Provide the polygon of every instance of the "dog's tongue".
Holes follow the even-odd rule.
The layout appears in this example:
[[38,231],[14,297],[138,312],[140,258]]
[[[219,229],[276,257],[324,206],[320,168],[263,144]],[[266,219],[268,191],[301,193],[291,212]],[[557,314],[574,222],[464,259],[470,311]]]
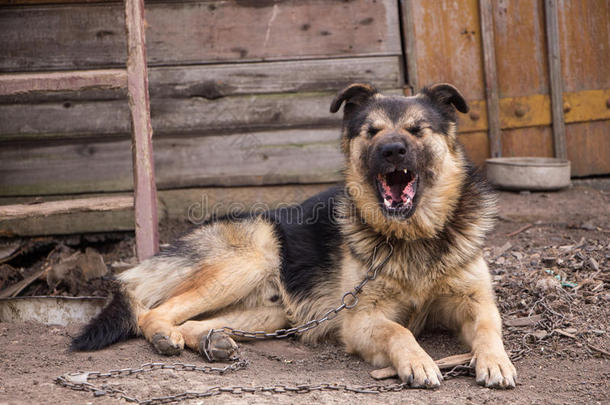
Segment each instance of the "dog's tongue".
[[407,206],[410,205],[415,194],[414,177],[403,171],[394,171],[384,176],[380,174],[379,181],[383,190],[384,204],[389,208],[395,208],[401,205]]

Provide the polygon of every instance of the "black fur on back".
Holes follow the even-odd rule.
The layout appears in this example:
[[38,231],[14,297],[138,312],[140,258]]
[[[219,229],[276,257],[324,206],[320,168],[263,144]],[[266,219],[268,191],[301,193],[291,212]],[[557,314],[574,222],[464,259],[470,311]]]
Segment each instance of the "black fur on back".
[[281,245],[282,264],[281,269],[281,278],[288,293],[300,298],[309,296],[315,286],[328,279],[337,270],[335,265],[340,259],[342,238],[338,223],[334,217],[334,209],[336,202],[344,193],[344,186],[340,185],[331,188],[306,200],[302,204],[285,209],[269,212],[270,219],[275,223],[276,229]]
[[72,340],[70,349],[74,351],[83,351],[98,350],[117,342],[136,336],[137,332],[137,324],[131,306],[127,297],[118,289],[114,293],[111,301],[103,310],[103,311],[89,322],[77,337]]

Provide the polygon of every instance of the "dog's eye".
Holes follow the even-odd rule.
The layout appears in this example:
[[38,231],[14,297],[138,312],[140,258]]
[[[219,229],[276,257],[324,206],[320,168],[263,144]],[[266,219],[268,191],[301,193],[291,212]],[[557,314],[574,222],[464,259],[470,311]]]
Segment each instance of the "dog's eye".
[[369,138],[371,138],[375,136],[381,129],[379,128],[373,127],[369,127],[368,130],[368,134]]
[[422,127],[418,125],[419,126],[414,126],[406,128],[406,131],[410,133],[415,136],[419,136],[418,137],[423,135],[423,129]]

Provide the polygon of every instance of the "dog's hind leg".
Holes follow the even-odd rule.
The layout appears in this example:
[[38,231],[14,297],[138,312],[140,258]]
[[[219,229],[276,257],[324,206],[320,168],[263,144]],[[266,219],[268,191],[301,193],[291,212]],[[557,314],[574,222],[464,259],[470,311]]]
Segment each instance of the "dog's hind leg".
[[[284,309],[279,306],[263,306],[249,309],[235,309],[206,320],[196,321],[188,321],[177,328],[184,338],[186,346],[193,350],[202,354],[204,345],[206,344],[208,332],[212,329],[227,327],[247,331],[273,332],[278,329],[286,327],[288,321]],[[209,347],[215,360],[225,360],[234,356],[237,350],[237,346],[232,337],[222,331],[213,335]],[[236,340],[248,340],[244,338],[235,337]]]
[[204,268],[191,279],[178,288],[167,301],[143,314],[138,318],[138,325],[147,340],[152,343],[156,350],[161,354],[174,355],[179,353],[184,348],[184,340],[176,326],[202,313],[217,311],[229,306],[249,294],[262,283],[266,276],[265,271],[254,262],[244,263],[239,258]]
[[237,304],[258,288],[267,284],[270,279],[278,276],[280,264],[279,242],[273,224],[262,218],[255,217],[237,221],[223,220],[202,226],[179,240],[173,250],[159,255],[124,273],[119,278],[128,294],[141,303],[144,310],[138,314],[137,323],[139,330],[158,352],[169,355],[179,354],[184,346],[184,339],[176,326],[199,315],[217,313]]

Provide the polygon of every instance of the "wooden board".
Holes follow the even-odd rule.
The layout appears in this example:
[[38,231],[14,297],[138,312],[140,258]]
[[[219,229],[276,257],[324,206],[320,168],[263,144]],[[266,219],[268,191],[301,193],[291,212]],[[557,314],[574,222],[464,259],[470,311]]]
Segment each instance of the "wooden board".
[[[195,97],[176,99],[151,99],[151,116],[155,136],[170,134],[214,134],[220,132],[234,132],[264,128],[279,128],[292,126],[329,125],[338,125],[341,120],[341,114],[330,114],[329,107],[333,93],[294,93],[289,94],[271,94],[221,98],[217,100],[211,100],[201,97]],[[0,105],[0,134],[4,140],[32,138],[77,137],[97,135],[126,135],[130,133],[129,114],[126,100],[106,100],[95,102],[79,101],[59,103],[53,102],[32,105],[16,104]]]
[[[149,69],[149,85],[151,98],[177,98],[200,97],[211,99],[238,95],[294,92],[335,91],[352,82],[370,82],[380,89],[396,89],[404,85],[401,70],[401,61],[399,56],[383,56],[379,57],[351,58],[293,61],[231,64],[157,67]],[[30,91],[24,94],[0,95],[0,103],[31,103],[55,101],[122,99],[126,97],[125,91],[120,89],[101,88],[97,86],[76,92],[54,91]],[[72,77],[86,76],[96,71],[74,71],[61,73]],[[3,78],[0,74],[0,89]],[[20,74],[25,77],[29,74]]]
[[483,131],[476,131],[478,132],[473,132],[458,134],[458,139],[463,145],[469,159],[477,166],[481,167],[485,164],[485,160],[489,157],[489,142],[487,132]]
[[[151,100],[151,113],[153,129],[156,136],[176,134],[191,134],[195,135],[208,134],[229,133],[278,128],[312,126],[335,126],[340,124],[342,117],[340,113],[334,115],[328,111],[334,93],[286,93],[284,94],[266,94],[236,97],[225,97],[215,100],[198,97],[181,98],[177,99],[159,98]],[[129,111],[126,100],[103,100],[98,101],[49,102],[31,105],[23,104],[0,104],[0,135],[4,141],[15,140],[49,138],[72,138],[108,135],[130,135]],[[402,90],[391,91],[387,90],[385,94],[394,94]]]
[[[314,0],[277,2],[201,0],[203,1],[150,2],[146,6],[148,63],[152,66],[212,63],[227,61],[250,61],[324,58],[337,56],[348,57],[370,55],[400,55],[401,51],[398,17],[395,0],[381,0],[373,2],[367,0],[341,1]],[[60,70],[123,66],[126,60],[123,10],[120,3],[52,6],[33,6],[25,8],[0,8],[0,71]]]
[[[610,2],[606,0],[591,0],[587,1],[559,1],[558,14],[559,36],[564,91],[603,90],[610,91],[610,29]],[[595,122],[566,125],[566,138],[567,154],[572,163],[572,174],[578,176],[610,173],[610,121]],[[605,101],[601,100],[591,107],[603,110],[605,104],[606,112],[610,112],[610,97],[607,93]],[[565,115],[568,121],[571,114],[570,110]],[[573,107],[569,101],[568,106]]]
[[534,127],[502,130],[503,156],[508,157],[537,156],[546,157],[553,157],[553,148],[552,131],[550,127],[545,126]]
[[84,198],[72,199],[64,201],[62,200],[46,202],[38,202],[30,204],[0,205],[0,221],[14,219],[18,219],[49,216],[75,212],[95,212],[118,211],[133,208],[134,200],[132,196],[117,196],[113,197],[106,197]]
[[125,70],[119,69],[110,69],[106,70],[97,70],[62,72],[36,73],[26,73],[8,74],[0,75],[0,96],[8,97],[11,96],[23,96],[42,93],[55,93],[68,91],[75,92],[91,90],[112,91],[126,88],[127,84],[127,79]]
[[134,181],[134,197],[136,249],[138,261],[142,261],[151,257],[159,251],[158,217],[157,212],[157,194],[155,178],[155,169],[152,144],[152,131],[146,53],[146,47],[144,9],[144,0],[125,0],[125,21],[127,29],[128,43],[127,77],[128,95],[128,102],[130,111],[132,138],[132,169]]
[[500,133],[501,128],[500,123],[498,81],[496,63],[496,56],[494,34],[494,25],[493,6],[491,2],[485,1],[479,1],[479,14],[482,45],[485,91],[487,111],[488,132],[490,151],[490,156],[493,158],[502,156],[501,134]]
[[435,1],[419,0],[412,0],[412,9],[416,47],[417,80],[420,86],[427,85],[438,82],[447,82],[456,85],[463,93],[467,99],[480,100],[484,98],[484,89],[481,48],[481,40],[477,0],[439,0]]
[[[324,129],[292,129],[219,136],[155,138],[153,143],[157,184],[160,189],[218,185],[225,186],[328,182],[340,179],[339,173],[343,166],[343,157],[339,150],[339,128]],[[114,139],[91,141],[51,142],[44,144],[36,141],[16,144],[4,144],[0,151],[0,195],[38,195],[131,190],[133,186],[130,139]]]
[[610,173],[610,120],[582,123],[566,124],[566,141],[568,154],[568,158],[571,162],[572,175],[577,176],[583,176]]
[[[159,191],[159,218],[163,221],[170,220],[198,224],[213,214],[222,215],[236,210],[263,209],[271,209],[300,202],[311,196],[328,188],[330,184],[247,187],[199,188],[164,190]],[[68,213],[59,213],[38,218],[4,220],[0,222],[0,236],[22,236],[68,234],[111,231],[130,231],[134,229],[133,208],[109,212],[75,211]],[[0,207],[7,204],[26,203],[33,199],[21,197],[22,198],[0,198]],[[111,198],[132,198],[127,194],[111,194]],[[68,196],[48,196],[43,201],[70,197]],[[100,195],[84,195],[87,199],[100,197]],[[102,195],[107,198],[108,194]]]
[[562,61],[562,66],[565,91],[573,91],[599,89],[610,89],[610,27],[610,2],[606,0],[588,0],[586,1],[561,1],[558,8],[558,16]]
[[549,94],[548,81],[548,66],[547,59],[543,1],[537,0],[501,0],[489,2],[493,5],[496,55],[496,63],[500,97],[519,97],[537,94]]

